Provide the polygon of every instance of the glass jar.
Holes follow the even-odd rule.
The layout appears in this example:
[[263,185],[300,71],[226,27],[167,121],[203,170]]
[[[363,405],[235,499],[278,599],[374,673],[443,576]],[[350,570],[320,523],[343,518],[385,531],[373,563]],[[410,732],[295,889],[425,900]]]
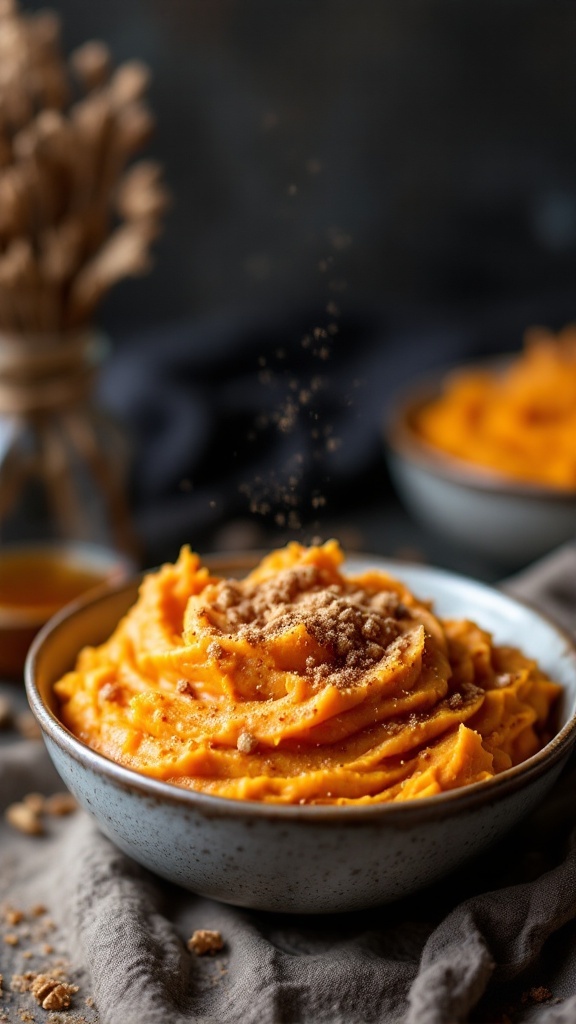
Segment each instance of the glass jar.
[[95,332],[87,331],[61,336],[10,334],[0,332],[0,675],[13,674],[21,667],[23,654],[34,632],[58,606],[96,582],[125,576],[135,561],[136,547],[125,496],[127,445],[119,426],[95,404],[93,395],[97,368],[106,350],[105,338]]
[[91,332],[62,337],[0,334],[0,544],[28,541],[83,541],[133,553],[134,541],[124,496],[128,446],[117,425],[94,404],[93,395],[96,369],[105,351],[105,341],[101,335]]

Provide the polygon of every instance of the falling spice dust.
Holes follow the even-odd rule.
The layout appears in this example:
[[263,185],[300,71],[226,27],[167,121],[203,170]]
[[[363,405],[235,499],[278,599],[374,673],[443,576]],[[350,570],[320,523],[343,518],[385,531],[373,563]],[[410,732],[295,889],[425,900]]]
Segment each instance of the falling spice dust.
[[[305,483],[305,474],[310,471],[310,463],[319,465],[326,454],[333,455],[342,444],[330,422],[322,422],[316,400],[329,383],[324,369],[331,356],[339,333],[340,305],[331,297],[326,301],[324,322],[313,327],[300,338],[300,347],[306,355],[306,372],[292,373],[286,367],[287,352],[279,347],[269,356],[261,355],[258,360],[258,382],[264,388],[277,390],[280,396],[273,412],[257,414],[247,439],[254,442],[266,432],[272,430],[283,436],[294,443],[291,451],[280,460],[278,467],[256,475],[252,480],[241,482],[239,490],[246,500],[251,514],[265,518],[272,517],[276,525],[293,533],[301,531],[304,522],[312,520],[317,530],[321,511],[328,505],[324,491],[330,477],[317,475],[319,485],[311,488]],[[329,275],[326,288],[332,293],[346,291],[346,280],[334,278],[336,256],[351,244],[350,236],[334,227],[327,235],[332,251],[318,262],[318,272]],[[318,161],[309,161],[308,173],[319,173],[321,166]],[[297,194],[297,186],[291,185],[287,191],[293,196]]]

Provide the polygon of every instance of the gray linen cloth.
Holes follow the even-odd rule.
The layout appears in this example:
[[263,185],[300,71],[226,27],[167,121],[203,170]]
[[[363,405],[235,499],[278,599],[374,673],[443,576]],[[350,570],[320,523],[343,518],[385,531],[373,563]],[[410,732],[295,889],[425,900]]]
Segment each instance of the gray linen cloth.
[[[108,1024],[242,1023],[252,1024],[396,1022],[406,1024],[533,1021],[542,1024],[572,1024],[576,1019],[576,767],[574,758],[550,798],[505,840],[443,881],[396,904],[364,912],[318,918],[257,913],[218,904],[161,881],[116,850],[83,812],[50,821],[46,837],[25,837],[2,822],[0,840],[0,905],[26,911],[23,920],[13,925],[0,915],[0,963],[5,993],[0,999],[0,1019],[20,1024],[22,1020],[57,1022],[98,1021]],[[507,583],[507,589],[553,613],[576,632],[576,547],[569,546]],[[49,793],[61,787],[39,740],[6,741],[0,750],[0,799],[3,807],[33,790]],[[37,1005],[31,994],[10,991],[10,976],[30,970],[49,973],[59,966],[80,987],[69,1012],[51,1015]],[[196,928],[220,929],[226,944],[214,957],[197,957],[186,950],[186,941]],[[30,914],[36,903],[46,904],[48,916]]]

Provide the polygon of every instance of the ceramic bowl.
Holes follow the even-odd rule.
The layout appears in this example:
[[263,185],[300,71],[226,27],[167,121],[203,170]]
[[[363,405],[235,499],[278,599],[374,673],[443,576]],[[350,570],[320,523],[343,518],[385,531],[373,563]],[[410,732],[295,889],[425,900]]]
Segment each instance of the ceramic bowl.
[[[467,549],[511,568],[524,565],[576,535],[576,490],[563,490],[525,483],[474,465],[442,451],[423,440],[414,428],[415,418],[421,408],[440,394],[444,373],[417,388],[400,402],[385,429],[388,463],[397,490],[413,517],[423,525],[449,538]],[[484,362],[483,368],[502,368],[502,359]]]
[[[189,791],[146,777],[106,759],[69,733],[59,720],[52,684],[73,665],[80,647],[105,640],[136,597],[137,582],[114,589],[94,599],[76,603],[53,619],[35,640],[27,662],[27,695],[57,770],[80,804],[96,819],[102,831],[129,856],[161,876],[208,897],[246,907],[282,912],[323,913],[365,908],[399,898],[435,880],[491,844],[535,806],[554,783],[576,740],[576,651],[562,631],[532,609],[484,585],[443,571],[365,556],[348,561],[346,568],[353,573],[370,566],[384,569],[404,581],[421,598],[432,598],[439,615],[471,617],[493,633],[497,642],[512,643],[539,660],[544,669],[564,686],[557,735],[541,752],[490,781],[406,803],[359,807],[283,806],[232,800]],[[216,570],[231,575],[241,566],[237,563]]]

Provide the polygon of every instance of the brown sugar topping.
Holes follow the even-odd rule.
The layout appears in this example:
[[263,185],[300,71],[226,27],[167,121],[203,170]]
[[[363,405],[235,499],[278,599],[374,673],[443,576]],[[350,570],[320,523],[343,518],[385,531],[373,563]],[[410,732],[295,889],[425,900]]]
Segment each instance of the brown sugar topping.
[[372,594],[356,588],[353,584],[326,584],[319,569],[314,566],[301,566],[278,573],[274,578],[251,584],[244,581],[224,580],[214,585],[205,595],[208,600],[208,617],[214,629],[223,635],[236,636],[255,646],[265,646],[266,642],[287,633],[302,624],[309,635],[322,649],[321,656],[307,658],[306,673],[315,682],[330,680],[334,685],[347,686],[382,658],[389,644],[397,638],[401,631],[398,619],[399,610],[406,614],[394,592],[380,592]]

